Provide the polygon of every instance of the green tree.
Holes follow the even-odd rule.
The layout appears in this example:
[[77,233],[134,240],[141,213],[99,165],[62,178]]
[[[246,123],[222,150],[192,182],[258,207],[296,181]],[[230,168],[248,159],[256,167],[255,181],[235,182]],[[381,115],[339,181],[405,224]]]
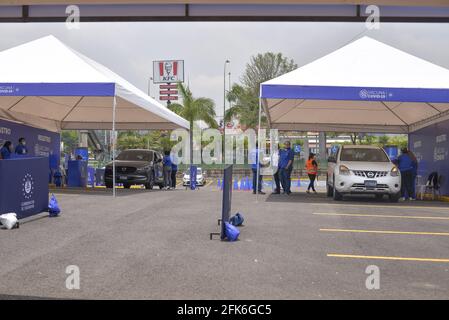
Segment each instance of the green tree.
[[[234,84],[227,95],[227,99],[233,105],[225,112],[225,121],[229,121],[233,118],[238,118],[242,126],[255,129],[257,128],[259,120],[259,96],[260,84],[294,70],[298,67],[293,60],[285,57],[280,53],[266,52],[268,53],[258,54],[252,57],[246,67],[245,71],[241,79],[242,85]],[[266,125],[266,117],[262,115],[261,123]]]
[[[181,83],[178,83],[178,89],[181,95],[182,99],[182,104],[176,103],[170,104],[169,109],[184,118],[189,121],[190,127],[190,149],[193,150],[193,129],[195,121],[201,120],[205,122],[209,127],[214,128],[218,128],[218,125],[215,119],[216,115],[215,110],[215,105],[212,99],[207,98],[203,97],[195,98],[191,92],[190,88]],[[193,163],[193,151],[190,154],[190,163]]]
[[[258,125],[259,111],[259,107],[258,96],[250,89],[237,84],[234,84],[227,96],[228,100],[233,104],[226,112],[225,117],[225,121],[229,121],[233,118],[238,118],[240,123],[243,127],[250,128],[256,128]],[[264,124],[266,123],[266,117],[262,115],[261,123]]]
[[384,136],[379,136],[378,139],[379,145],[384,146],[389,144],[389,140],[390,140],[388,136],[386,135],[382,135]]
[[253,91],[256,96],[259,97],[260,84],[294,70],[298,67],[293,60],[285,57],[280,53],[267,52],[265,53],[256,55],[251,57],[250,62],[246,66],[246,68],[241,80],[244,87]]
[[63,142],[64,146],[64,153],[71,153],[77,147],[79,142],[78,133],[76,130],[63,130],[61,133],[61,141]]
[[391,136],[388,143],[390,145],[397,145],[400,149],[405,148],[408,146],[408,139],[407,135],[394,135],[396,136]]
[[141,134],[137,132],[133,131],[123,131],[119,133],[118,138],[117,145],[119,150],[132,149],[150,149],[159,151],[168,150],[177,142],[170,141],[170,137],[168,133],[164,131],[158,130],[154,130],[145,134]]

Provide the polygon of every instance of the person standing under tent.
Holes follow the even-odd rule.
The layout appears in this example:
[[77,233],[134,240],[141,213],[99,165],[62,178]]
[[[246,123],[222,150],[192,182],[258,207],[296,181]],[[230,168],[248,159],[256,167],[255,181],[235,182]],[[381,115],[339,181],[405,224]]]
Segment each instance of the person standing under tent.
[[310,182],[306,192],[309,193],[311,188],[316,195],[315,185],[314,187],[315,182],[318,172],[318,164],[316,161],[315,154],[311,153],[310,154],[306,163],[306,171],[308,175]]
[[274,151],[271,157],[271,165],[273,172],[273,176],[275,184],[275,189],[273,193],[274,194],[280,194],[280,186],[279,167],[279,144],[278,147],[276,151]]
[[164,187],[168,190],[171,188],[172,184],[171,177],[172,167],[172,163],[170,153],[170,151],[165,151],[163,159],[163,169],[164,183]]
[[15,150],[15,154],[22,155],[26,155],[28,154],[28,150],[26,146],[26,142],[25,138],[21,137],[19,140],[19,144],[16,146]]
[[260,157],[261,153],[258,147],[258,143],[256,141],[256,148],[251,151],[250,156],[251,161],[252,165],[251,165],[253,177],[253,184],[252,188],[253,190],[253,194],[256,194],[256,187],[257,189],[257,193],[261,194],[265,194],[262,190],[262,180],[261,169],[262,167],[260,161]]
[[12,145],[11,141],[6,141],[3,145],[3,146],[0,150],[1,159],[5,159],[3,160],[9,159],[11,158],[12,150]]
[[174,189],[176,189],[176,177],[178,169],[177,163],[175,155],[172,155],[171,160],[172,163],[171,168],[171,187]]
[[403,201],[407,199],[414,200],[413,193],[412,185],[413,181],[413,161],[411,157],[407,148],[403,148],[401,151],[401,155],[397,158],[398,167],[401,173],[401,200]]
[[291,175],[293,168],[294,157],[294,153],[291,147],[290,141],[286,141],[284,144],[284,149],[280,150],[279,170],[280,178],[284,194],[291,195]]

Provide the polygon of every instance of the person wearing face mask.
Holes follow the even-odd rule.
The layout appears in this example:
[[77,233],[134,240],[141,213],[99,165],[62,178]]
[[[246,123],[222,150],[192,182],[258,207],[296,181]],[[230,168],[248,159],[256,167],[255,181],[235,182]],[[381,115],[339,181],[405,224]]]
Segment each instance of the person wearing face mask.
[[25,138],[21,137],[19,140],[19,144],[17,145],[15,149],[15,153],[19,155],[24,155],[28,154],[28,150],[26,146],[26,142]]
[[11,141],[6,141],[3,145],[3,146],[0,150],[0,155],[1,159],[5,159],[4,160],[12,158],[11,157],[12,149],[12,145]]

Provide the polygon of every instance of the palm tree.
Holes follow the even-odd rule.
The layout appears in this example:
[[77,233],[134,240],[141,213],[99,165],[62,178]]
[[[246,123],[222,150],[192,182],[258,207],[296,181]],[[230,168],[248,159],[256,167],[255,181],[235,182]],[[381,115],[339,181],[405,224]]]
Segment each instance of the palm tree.
[[[169,109],[177,114],[182,117],[189,121],[190,125],[190,150],[193,151],[193,132],[194,122],[201,120],[205,122],[209,127],[214,128],[218,128],[218,125],[215,119],[216,114],[215,111],[215,105],[212,99],[201,97],[196,99],[189,88],[181,83],[178,83],[178,90],[182,98],[182,104],[177,103],[173,103],[169,105]],[[190,163],[193,164],[193,152],[190,152]]]
[[[234,84],[232,88],[227,95],[227,99],[232,103],[232,107],[227,110],[225,116],[225,121],[229,121],[235,117],[239,119],[239,122],[242,127],[256,129],[258,125],[259,111],[259,103],[257,95],[255,95],[251,89],[244,87],[240,85]],[[266,124],[266,117],[262,115],[262,124]]]

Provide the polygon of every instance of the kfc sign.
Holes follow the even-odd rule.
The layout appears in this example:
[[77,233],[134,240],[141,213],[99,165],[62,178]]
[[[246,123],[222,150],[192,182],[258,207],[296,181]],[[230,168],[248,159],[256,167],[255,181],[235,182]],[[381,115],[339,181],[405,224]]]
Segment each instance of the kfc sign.
[[168,60],[166,61],[153,61],[153,75],[154,83],[171,83],[184,82],[184,60]]

